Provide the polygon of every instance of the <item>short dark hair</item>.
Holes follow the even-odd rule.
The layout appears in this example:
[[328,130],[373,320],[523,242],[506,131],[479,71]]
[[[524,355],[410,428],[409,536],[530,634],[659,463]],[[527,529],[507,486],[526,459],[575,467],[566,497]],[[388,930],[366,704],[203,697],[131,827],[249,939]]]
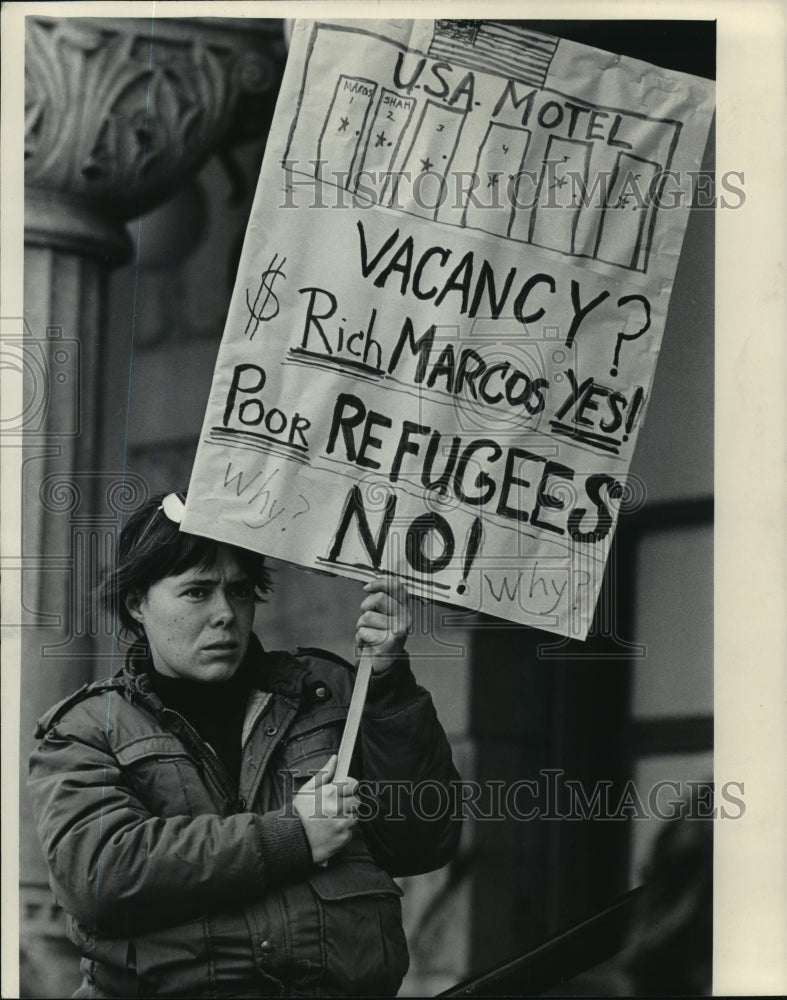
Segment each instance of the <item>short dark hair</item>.
[[[131,616],[126,604],[127,598],[134,594],[144,595],[152,585],[169,576],[177,575],[193,568],[209,569],[215,564],[221,543],[210,539],[180,531],[179,526],[164,513],[161,505],[166,494],[161,493],[152,497],[131,515],[120,533],[115,566],[106,576],[101,587],[101,596],[109,608],[115,610],[123,633],[130,633],[139,639],[143,634],[142,626]],[[238,562],[254,584],[256,601],[261,602],[272,589],[271,575],[263,555],[240,547],[229,546],[238,558]],[[179,493],[180,498],[185,501],[185,493]]]

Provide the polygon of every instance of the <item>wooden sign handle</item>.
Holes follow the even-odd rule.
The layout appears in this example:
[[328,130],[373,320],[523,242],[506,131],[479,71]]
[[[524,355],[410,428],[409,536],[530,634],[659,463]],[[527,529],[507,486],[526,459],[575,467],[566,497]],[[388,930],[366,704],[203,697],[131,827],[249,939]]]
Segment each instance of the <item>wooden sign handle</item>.
[[344,730],[338,752],[338,757],[333,781],[342,781],[349,777],[349,768],[357,737],[372,670],[372,654],[364,647],[361,654]]

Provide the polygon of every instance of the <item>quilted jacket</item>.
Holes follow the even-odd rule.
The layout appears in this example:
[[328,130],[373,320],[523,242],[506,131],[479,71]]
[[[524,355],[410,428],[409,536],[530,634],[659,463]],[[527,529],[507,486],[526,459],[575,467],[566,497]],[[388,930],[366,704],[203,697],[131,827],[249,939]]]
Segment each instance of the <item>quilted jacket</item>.
[[367,818],[355,827],[352,841],[323,867],[315,867],[301,822],[291,803],[295,789],[338,748],[355,675],[350,665],[318,650],[267,653],[253,636],[249,652],[256,680],[246,711],[240,781],[236,787],[213,750],[182,716],[164,706],[149,684],[143,646],[132,649],[121,672],[112,680],[88,685],[55,707],[39,723],[29,779],[39,835],[49,867],[52,890],[68,915],[69,935],[81,951],[84,982],[75,997],[185,996],[194,997],[395,995],[408,966],[398,887],[390,876],[421,873],[445,865],[456,849],[460,827],[451,809],[457,776],[447,741],[427,692],[417,685],[406,657],[372,678],[351,773],[364,783]]

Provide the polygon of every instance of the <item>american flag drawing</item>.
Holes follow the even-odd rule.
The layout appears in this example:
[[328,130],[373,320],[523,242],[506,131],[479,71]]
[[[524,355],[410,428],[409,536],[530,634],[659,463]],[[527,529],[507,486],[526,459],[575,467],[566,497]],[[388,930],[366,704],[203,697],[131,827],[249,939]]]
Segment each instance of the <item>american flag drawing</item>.
[[428,53],[430,57],[518,80],[540,87],[544,86],[551,61],[558,44],[558,39],[507,22],[475,20],[443,20],[436,20],[432,41]]

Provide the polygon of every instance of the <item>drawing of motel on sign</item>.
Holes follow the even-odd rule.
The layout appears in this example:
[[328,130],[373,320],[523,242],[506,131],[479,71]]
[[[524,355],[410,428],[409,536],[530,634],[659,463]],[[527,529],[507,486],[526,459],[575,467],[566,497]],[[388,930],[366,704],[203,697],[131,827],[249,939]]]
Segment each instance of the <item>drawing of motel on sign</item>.
[[[428,52],[409,50],[360,28],[315,24],[310,38],[298,105],[282,161],[287,169],[350,192],[361,202],[576,257],[593,259],[634,271],[646,272],[662,187],[677,143],[682,123],[591,102],[547,87],[549,67],[561,40],[500,22],[437,22]],[[342,53],[342,73],[335,73],[337,47]]]

